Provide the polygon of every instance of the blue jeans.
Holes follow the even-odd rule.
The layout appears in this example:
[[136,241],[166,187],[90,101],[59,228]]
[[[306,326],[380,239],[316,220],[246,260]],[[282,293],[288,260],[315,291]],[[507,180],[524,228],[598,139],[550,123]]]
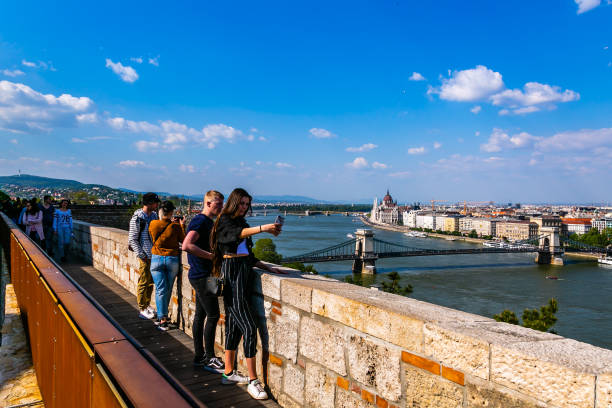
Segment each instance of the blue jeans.
[[174,283],[179,270],[179,260],[178,256],[161,256],[153,254],[151,260],[151,273],[155,286],[155,297],[157,309],[157,313],[159,320],[163,317],[168,317],[168,309]]
[[67,249],[66,247],[70,245],[71,241],[71,231],[70,227],[59,227],[57,230],[57,234],[58,256],[61,257],[65,257],[65,252]]

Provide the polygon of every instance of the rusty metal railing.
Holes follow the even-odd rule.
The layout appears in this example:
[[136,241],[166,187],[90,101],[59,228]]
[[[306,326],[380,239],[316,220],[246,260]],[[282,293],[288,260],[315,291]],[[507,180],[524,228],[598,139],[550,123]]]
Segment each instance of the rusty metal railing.
[[201,407],[205,407],[132,338],[72,279],[67,275],[44,252],[4,215],[0,212],[0,243],[5,249],[10,266],[11,278],[20,308],[26,324],[35,371],[45,405],[52,408],[75,407]]

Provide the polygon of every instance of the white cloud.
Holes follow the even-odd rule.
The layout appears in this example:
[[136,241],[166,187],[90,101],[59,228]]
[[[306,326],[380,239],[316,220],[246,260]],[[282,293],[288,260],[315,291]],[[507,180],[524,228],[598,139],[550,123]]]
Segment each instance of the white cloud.
[[247,137],[247,140],[252,142],[253,141],[255,140],[255,136],[251,134],[250,133]]
[[0,71],[3,75],[11,77],[15,77],[19,76],[24,75],[24,72],[20,70],[16,69],[13,70],[5,69],[1,71]]
[[258,140],[264,142],[268,140],[264,137],[264,136],[260,136],[259,135]]
[[219,142],[223,140],[232,143],[236,141],[240,137],[244,134],[240,131],[230,126],[223,124],[211,124],[213,125],[208,125],[202,129],[201,136],[198,137],[198,141],[207,145],[209,149],[214,148]]
[[81,114],[76,116],[77,121],[81,123],[95,123],[98,121],[98,117],[96,113],[95,112],[93,113]]
[[130,61],[140,64],[144,63],[143,62],[143,58],[141,57],[132,57],[131,56]]
[[428,94],[438,94],[441,99],[453,101],[460,101],[464,102],[482,100],[488,97],[503,88],[504,84],[500,73],[493,71],[479,64],[476,68],[459,71],[454,71],[449,78],[442,79],[442,84],[439,89],[431,88],[428,90]]
[[578,6],[577,14],[581,14],[585,12],[589,11],[597,7],[601,4],[601,0],[575,0],[575,2]]
[[[571,90],[561,91],[561,88],[557,86],[552,86],[535,82],[529,82],[524,85],[524,91],[517,89],[508,89],[491,96],[492,105],[508,107],[514,109],[525,107],[531,107],[538,105],[568,102],[578,100],[581,95]],[[525,111],[516,113],[530,113]]]
[[159,66],[159,54],[157,57],[153,58],[148,58],[148,63],[157,67]]
[[477,114],[481,111],[482,107],[478,105],[476,106],[475,106],[471,109],[470,110],[472,113]]
[[369,164],[367,160],[363,157],[357,157],[351,162],[346,164],[346,168],[347,167],[355,169],[360,169],[367,168]]
[[24,59],[22,61],[22,65],[33,68],[37,67],[37,64],[33,62],[28,61]]
[[86,143],[86,140],[79,138],[74,137],[70,140],[74,143]]
[[248,130],[252,133],[258,133],[259,131],[257,128],[253,127]]
[[2,80],[0,84],[0,127],[12,132],[43,131],[50,131],[54,126],[65,127],[71,127],[78,124],[77,116],[89,112],[95,105],[89,97],[77,97],[67,94],[56,96],[49,94],[42,94],[23,84]]
[[316,138],[322,139],[323,138],[332,138],[336,136],[328,130],[320,128],[311,128],[309,131],[312,136]]
[[36,68],[45,70],[56,71],[56,70],[53,66],[52,62],[49,61],[48,63],[43,61],[33,62],[22,59],[22,65],[31,68]]
[[193,165],[187,164],[182,164],[179,166],[179,170],[183,172],[190,173],[195,173],[195,166]]
[[423,81],[427,79],[424,76],[417,72],[413,72],[411,76],[410,75],[409,80],[414,81]]
[[511,136],[501,129],[495,128],[486,143],[480,146],[481,151],[488,152],[498,152],[504,149],[513,149],[531,147],[541,138],[533,136],[526,132],[522,132]]
[[421,146],[422,147],[413,147],[408,149],[408,154],[412,155],[416,155],[425,153],[425,147]]
[[160,142],[140,140],[142,141],[138,141],[134,144],[137,150],[142,152],[154,150],[159,149],[160,145]]
[[438,142],[434,142],[433,145],[434,149],[438,149],[441,148],[442,144]]
[[377,169],[387,169],[389,166],[386,164],[375,161],[375,162],[372,163],[372,168]]
[[106,67],[112,70],[116,74],[125,82],[132,83],[136,81],[139,77],[136,71],[132,67],[123,65],[119,62],[114,62],[110,59],[106,58]]
[[378,147],[378,146],[372,143],[366,143],[359,147],[350,147],[346,148],[347,153],[348,152],[366,152],[374,149]]
[[282,168],[286,169],[289,168],[293,168],[294,166],[288,163],[280,162],[278,162],[274,165],[278,168]]
[[480,136],[480,131],[475,131],[475,136]]
[[599,129],[584,129],[576,131],[571,131],[561,132],[547,138],[543,138],[538,142],[536,146],[539,150],[546,151],[565,151],[590,150],[605,146],[612,146],[612,128],[603,128]]
[[16,139],[13,139],[9,140],[9,142],[16,145],[17,143],[18,145],[18,140]]
[[131,160],[125,160],[118,163],[119,167],[130,168],[143,167],[147,167],[147,166],[143,161]]

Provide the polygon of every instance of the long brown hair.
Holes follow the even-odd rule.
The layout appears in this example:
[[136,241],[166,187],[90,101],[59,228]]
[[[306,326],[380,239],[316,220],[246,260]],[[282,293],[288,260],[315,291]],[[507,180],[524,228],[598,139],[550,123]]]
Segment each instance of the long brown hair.
[[252,198],[246,190],[242,188],[237,188],[232,191],[224,205],[220,215],[217,217],[210,235],[210,243],[213,256],[212,263],[213,268],[212,275],[218,277],[220,273],[222,261],[222,255],[218,246],[217,233],[218,224],[221,217],[225,215],[235,219],[243,216],[240,212],[240,203],[243,197],[249,197],[249,206],[245,215],[252,212],[251,204]]

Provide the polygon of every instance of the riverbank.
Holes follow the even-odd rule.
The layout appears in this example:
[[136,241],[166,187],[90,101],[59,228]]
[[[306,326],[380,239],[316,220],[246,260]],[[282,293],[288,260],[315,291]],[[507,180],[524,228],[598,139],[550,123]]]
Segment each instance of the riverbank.
[[[404,233],[408,232],[413,231],[411,228],[403,226],[377,223],[373,222],[366,217],[362,216],[361,215],[360,220],[365,224],[372,227],[389,231],[400,232]],[[482,243],[487,241],[486,239],[478,238],[473,238],[461,236],[457,236],[428,232],[424,232],[427,236],[427,237],[443,239],[449,241],[459,241],[482,244]]]

